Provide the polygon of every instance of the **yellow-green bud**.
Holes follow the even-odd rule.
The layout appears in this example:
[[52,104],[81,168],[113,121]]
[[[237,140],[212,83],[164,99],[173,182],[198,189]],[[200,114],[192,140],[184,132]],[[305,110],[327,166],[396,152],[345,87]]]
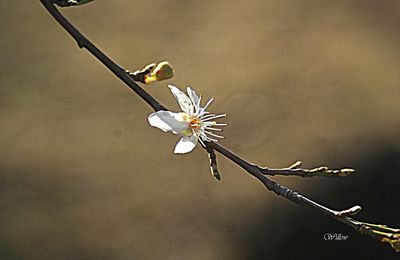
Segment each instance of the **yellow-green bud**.
[[144,80],[146,84],[148,84],[156,81],[160,81],[172,78],[174,74],[173,68],[168,61],[162,61],[157,64],[151,69],[149,73],[145,75]]

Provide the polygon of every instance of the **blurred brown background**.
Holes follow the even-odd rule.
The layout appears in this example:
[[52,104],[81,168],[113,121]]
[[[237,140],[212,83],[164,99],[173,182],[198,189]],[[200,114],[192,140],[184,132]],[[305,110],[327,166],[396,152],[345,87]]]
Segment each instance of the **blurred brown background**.
[[[387,245],[383,245],[309,209],[296,206],[268,192],[261,184],[224,158],[218,158],[223,180],[219,184],[209,173],[207,156],[201,148],[181,157],[171,153],[178,138],[148,126],[147,117],[152,110],[85,51],[80,51],[67,33],[61,29],[37,1],[1,1],[0,6],[0,251],[0,259],[260,259],[289,258],[350,259],[353,255],[360,259],[389,259],[399,256]],[[178,106],[165,85],[173,83],[182,88],[190,85],[206,98],[216,97],[210,111],[228,114],[224,145],[253,162],[273,167],[282,167],[301,159],[309,167],[326,164],[332,167],[356,167],[357,174],[345,179],[327,179],[275,178],[281,182],[331,207],[342,208],[359,203],[365,208],[358,216],[363,220],[400,227],[400,159],[400,3],[396,1],[260,1],[179,1],[175,0],[139,1],[98,1],[79,8],[62,9],[63,13],[86,35],[122,66],[134,70],[154,61],[169,60],[174,66],[177,77],[145,88],[165,105],[176,110]],[[326,232],[348,235],[349,241],[323,241]]]

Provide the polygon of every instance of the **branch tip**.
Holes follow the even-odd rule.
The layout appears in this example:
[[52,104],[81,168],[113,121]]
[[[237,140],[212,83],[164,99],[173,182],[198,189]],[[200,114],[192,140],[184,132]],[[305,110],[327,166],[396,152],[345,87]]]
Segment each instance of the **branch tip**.
[[348,209],[344,210],[341,211],[337,213],[337,216],[340,217],[354,216],[359,213],[362,209],[362,207],[358,205],[357,205],[355,206],[354,206]]
[[354,228],[360,232],[360,233],[365,234],[366,234],[377,239],[381,242],[390,244],[393,249],[397,252],[400,252],[400,229],[396,228],[390,228],[385,225],[381,224],[373,224],[364,222],[360,222],[349,218],[349,220],[353,224],[354,224],[356,228]]

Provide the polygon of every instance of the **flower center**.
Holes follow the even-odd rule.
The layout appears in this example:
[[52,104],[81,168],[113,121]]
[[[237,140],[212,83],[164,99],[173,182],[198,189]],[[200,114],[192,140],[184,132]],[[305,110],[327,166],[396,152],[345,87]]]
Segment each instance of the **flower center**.
[[196,129],[200,128],[200,126],[201,120],[199,118],[195,117],[191,117],[190,120],[189,125],[192,129]]

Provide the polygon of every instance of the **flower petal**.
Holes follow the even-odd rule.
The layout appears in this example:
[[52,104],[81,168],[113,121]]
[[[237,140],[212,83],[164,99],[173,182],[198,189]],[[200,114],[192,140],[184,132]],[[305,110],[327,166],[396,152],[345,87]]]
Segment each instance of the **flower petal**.
[[177,100],[183,112],[185,112],[189,114],[189,115],[193,115],[194,111],[194,107],[190,98],[184,93],[176,87],[172,85],[167,86],[169,87],[172,93],[175,97]]
[[151,114],[148,118],[149,123],[151,126],[156,127],[160,129],[165,132],[171,131],[175,134],[183,132],[188,128],[188,124],[187,123],[183,118],[181,113],[175,113],[168,111],[158,111],[156,112]]
[[175,154],[184,154],[190,152],[194,149],[196,145],[198,140],[197,136],[193,135],[189,136],[183,136],[177,144],[174,151]]
[[199,97],[194,90],[193,90],[189,87],[187,87],[187,91],[189,98],[190,98],[195,109],[196,114],[199,110],[200,106],[200,99]]

